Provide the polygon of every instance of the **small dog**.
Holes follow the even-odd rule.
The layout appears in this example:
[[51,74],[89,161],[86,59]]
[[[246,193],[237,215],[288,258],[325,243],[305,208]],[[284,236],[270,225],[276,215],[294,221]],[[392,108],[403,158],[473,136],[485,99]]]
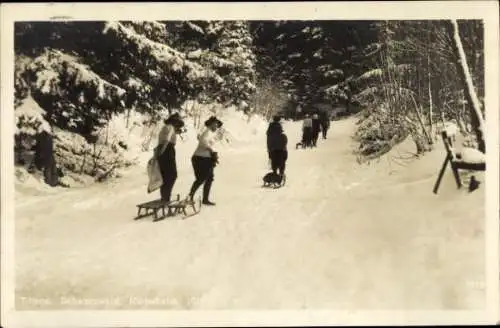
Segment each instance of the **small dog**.
[[277,187],[281,185],[283,181],[283,176],[273,172],[268,172],[263,178],[264,186],[272,186]]

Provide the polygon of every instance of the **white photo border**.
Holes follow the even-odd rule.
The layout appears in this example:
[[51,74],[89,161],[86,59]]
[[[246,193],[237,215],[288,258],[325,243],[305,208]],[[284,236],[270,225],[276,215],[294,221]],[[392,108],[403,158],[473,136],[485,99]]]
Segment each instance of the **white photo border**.
[[[71,326],[215,326],[358,325],[491,324],[498,321],[499,303],[499,131],[499,32],[498,3],[494,1],[414,1],[368,2],[296,2],[204,3],[22,3],[1,5],[1,156],[1,229],[2,325],[7,327],[34,326],[66,327]],[[78,20],[85,21],[108,20],[196,20],[387,20],[416,19],[482,19],[485,26],[485,96],[487,137],[486,206],[486,224],[485,229],[487,308],[481,311],[239,311],[14,311],[15,254],[14,249],[14,162],[13,158],[14,48],[14,21]]]

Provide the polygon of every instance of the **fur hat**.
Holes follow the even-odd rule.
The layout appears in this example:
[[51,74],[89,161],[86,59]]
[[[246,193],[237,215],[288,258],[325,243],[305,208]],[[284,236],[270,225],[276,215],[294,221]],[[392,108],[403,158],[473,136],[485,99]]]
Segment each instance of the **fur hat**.
[[176,113],[170,114],[170,115],[166,117],[164,121],[168,121],[177,120],[181,119],[180,114],[178,112],[174,112]]
[[169,117],[164,120],[164,123],[167,124],[171,124],[175,126],[180,126],[180,127],[184,126],[184,123],[182,118],[178,112],[171,114]]
[[217,123],[217,128],[220,128],[223,124],[223,122],[218,119],[214,116],[211,116],[210,118],[205,121],[204,125],[207,127],[211,125],[213,123]]

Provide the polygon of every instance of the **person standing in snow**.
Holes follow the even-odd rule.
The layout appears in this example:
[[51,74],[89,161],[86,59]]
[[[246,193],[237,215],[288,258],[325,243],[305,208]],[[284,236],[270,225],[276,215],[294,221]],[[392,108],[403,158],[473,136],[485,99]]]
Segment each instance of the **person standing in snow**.
[[321,127],[320,126],[320,122],[318,114],[314,113],[312,119],[312,145],[313,147],[317,147],[317,142],[318,140]]
[[328,114],[326,111],[322,111],[320,114],[320,122],[322,134],[323,139],[326,139],[327,133],[328,130],[330,126],[330,122]]
[[59,182],[58,170],[57,167],[54,154],[54,146],[53,137],[50,131],[43,130],[37,134],[36,138],[34,163],[37,169],[42,170],[44,175],[44,181],[51,186],[56,186]]
[[175,148],[177,138],[177,134],[179,134],[184,126],[184,122],[178,113],[174,113],[167,118],[164,122],[164,125],[159,133],[158,141],[158,145],[155,149],[155,155],[158,160],[163,183],[160,189],[161,199],[164,201],[171,201],[171,193],[177,177],[176,155]]
[[311,147],[312,137],[312,126],[313,128],[312,120],[309,115],[310,114],[305,114],[305,117],[303,121],[303,132],[302,141],[303,147]]
[[201,185],[204,184],[203,189],[203,193],[202,204],[207,205],[215,205],[215,203],[211,202],[209,198],[212,184],[214,177],[214,169],[218,162],[218,155],[214,147],[216,132],[224,124],[214,116],[213,116],[205,121],[205,129],[198,137],[198,145],[192,157],[192,163],[195,175],[195,179],[190,190],[189,196],[189,200],[192,201],[196,192]]
[[275,116],[269,126],[267,132],[267,145],[268,155],[270,160],[273,173],[278,174],[283,177],[285,170],[286,162],[288,157],[287,144],[288,140],[286,135],[284,133],[280,120],[281,119],[279,116]]

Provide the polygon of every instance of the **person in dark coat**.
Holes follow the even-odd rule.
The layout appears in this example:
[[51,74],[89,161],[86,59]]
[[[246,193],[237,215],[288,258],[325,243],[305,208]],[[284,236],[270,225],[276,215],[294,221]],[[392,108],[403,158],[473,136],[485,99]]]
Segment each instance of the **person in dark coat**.
[[164,122],[164,125],[159,134],[158,141],[158,145],[155,150],[155,154],[158,159],[163,182],[162,186],[160,188],[161,199],[164,201],[171,201],[171,193],[177,177],[176,155],[175,148],[177,138],[177,134],[179,134],[184,126],[184,122],[178,113],[174,113],[167,118]]
[[45,130],[42,131],[36,136],[35,153],[34,163],[37,169],[43,171],[44,177],[44,181],[51,186],[56,186],[59,182],[59,178],[54,153],[53,136]]
[[313,125],[312,124],[312,120],[309,114],[305,114],[305,117],[303,121],[303,125],[302,130],[303,132],[302,137],[302,141],[303,147],[311,147],[312,143],[312,129]]
[[321,129],[320,122],[318,114],[314,114],[312,118],[312,146],[315,147],[317,146],[317,142],[319,137],[320,129]]
[[326,139],[327,135],[327,131],[329,130],[330,124],[330,120],[326,111],[322,111],[320,114],[320,122],[322,134],[323,139]]
[[270,136],[275,134],[277,131],[282,130],[281,124],[280,120],[282,119],[278,116],[274,116],[271,122],[268,127],[267,132],[266,130],[267,139],[267,143],[268,157],[271,158],[270,151],[271,144],[273,140]]
[[210,200],[210,192],[213,180],[214,180],[214,169],[218,162],[218,154],[215,148],[215,134],[218,129],[222,127],[223,123],[213,115],[212,117],[205,121],[205,129],[198,137],[198,145],[191,159],[195,175],[195,180],[192,185],[189,195],[189,200],[193,200],[195,194],[199,187],[203,184],[203,193],[202,204],[207,205],[215,205],[215,203]]
[[271,162],[271,166],[273,173],[283,176],[285,172],[286,162],[288,157],[287,144],[288,140],[283,130],[280,120],[280,116],[275,116],[269,126],[267,132],[267,145],[268,155]]

